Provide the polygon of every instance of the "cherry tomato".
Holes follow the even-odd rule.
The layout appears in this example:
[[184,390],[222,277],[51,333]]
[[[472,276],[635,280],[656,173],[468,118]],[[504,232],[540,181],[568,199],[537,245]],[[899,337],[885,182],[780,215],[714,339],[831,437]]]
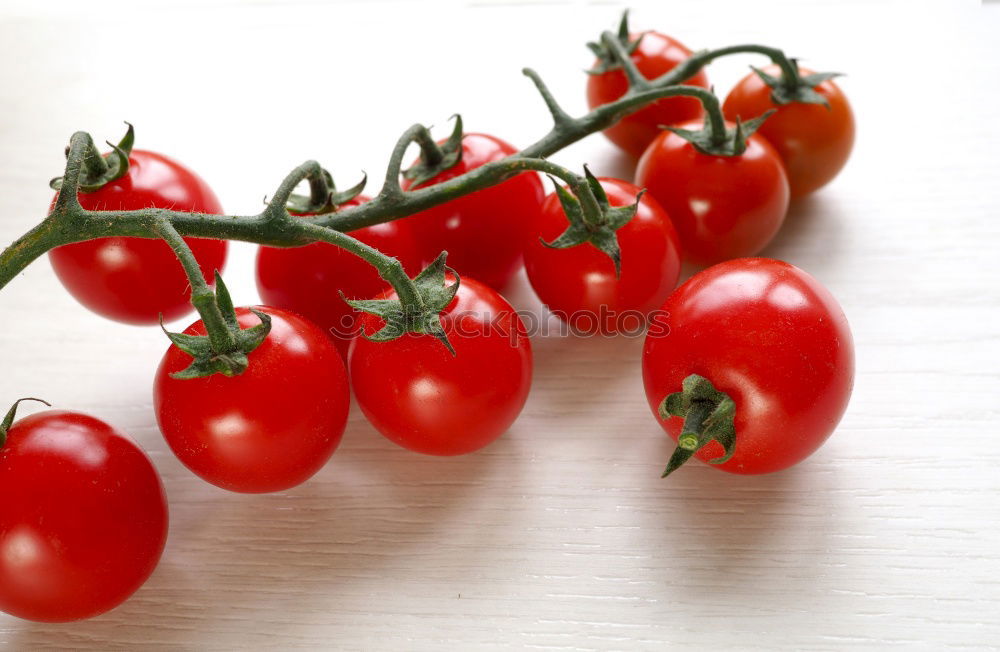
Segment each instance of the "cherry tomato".
[[[272,329],[263,342],[249,354],[249,367],[239,376],[227,377],[219,374],[197,379],[173,379],[169,374],[183,370],[190,362],[190,357],[172,345],[166,352],[156,373],[154,385],[154,403],[158,424],[168,444],[182,463],[205,480],[224,489],[250,494],[284,490],[305,482],[327,462],[341,440],[349,409],[349,389],[343,362],[331,339],[317,326],[299,315],[276,308],[260,307],[272,320]],[[244,307],[236,310],[239,323],[245,328],[259,323],[259,318]],[[189,334],[206,334],[200,320],[184,331]]]
[[[853,114],[849,102],[842,91],[833,81],[827,80],[813,88],[829,102],[829,108],[820,104],[795,103],[776,105],[771,100],[771,88],[754,72],[741,80],[728,95],[723,106],[724,115],[731,120],[752,118],[772,109],[776,110],[757,131],[775,148],[785,165],[792,198],[801,197],[812,192],[832,180],[845,165],[853,146],[855,130]],[[775,65],[764,70],[774,77],[781,73]],[[813,72],[800,67],[803,76]]]
[[[553,249],[536,240],[530,241],[525,251],[525,262],[528,278],[539,297],[550,309],[580,332],[598,332],[608,334],[642,327],[648,314],[660,306],[676,285],[680,269],[679,240],[668,215],[647,192],[639,201],[636,215],[616,232],[621,253],[621,276],[616,278],[614,265],[609,256],[587,243],[566,249]],[[538,228],[542,239],[548,243],[563,233],[569,224],[556,194],[548,195],[543,205]],[[613,207],[634,204],[641,189],[627,182],[609,178],[600,178],[600,182]]]
[[[455,350],[454,357],[434,336],[409,334],[388,342],[372,342],[359,335],[352,342],[349,357],[351,381],[359,405],[371,424],[390,440],[406,448],[422,453],[447,456],[468,453],[486,446],[506,431],[518,416],[526,400],[531,383],[532,359],[530,343],[521,320],[503,297],[487,286],[463,276],[456,296],[442,314],[442,323]],[[365,313],[359,320],[360,333],[373,334],[384,324],[382,319]],[[383,296],[394,297],[394,291]]]
[[[773,239],[785,218],[789,201],[788,183],[783,166],[776,152],[764,138],[754,133],[748,140],[746,150],[738,156],[715,156],[700,152],[688,141],[670,131],[663,131],[652,143],[640,159],[636,174],[636,184],[647,189],[669,214],[679,234],[685,257],[697,264],[706,265],[727,259],[756,254]],[[701,129],[702,123],[688,123],[682,128]]]
[[[348,298],[370,298],[389,287],[374,268],[356,256],[328,243],[317,243],[293,248],[259,247],[256,264],[257,291],[265,304],[293,311],[310,319],[330,335],[344,358],[353,333],[355,311],[343,301],[339,293],[343,291]],[[421,257],[408,229],[402,228],[398,221],[362,228],[348,233],[358,240],[400,260],[411,275],[419,272]],[[351,207],[369,199],[363,196],[344,204]]]
[[[782,261],[758,258],[732,260],[707,268],[687,281],[667,300],[647,336],[642,357],[643,376],[647,398],[655,415],[660,402],[669,394],[680,391],[683,379],[694,373],[705,377],[735,402],[736,447],[732,458],[716,468],[740,474],[768,473],[790,467],[813,453],[832,433],[846,409],[853,385],[854,357],[852,336],[843,312],[829,291],[806,272]],[[695,454],[702,462],[722,456],[724,448],[714,440]],[[683,420],[675,416],[659,423],[674,440],[680,435]]]
[[[168,322],[191,312],[189,282],[173,251],[163,240],[126,237],[111,237],[60,246],[49,252],[49,259],[57,276],[70,293],[88,309],[107,318],[130,324],[157,324],[160,312]],[[202,179],[180,164],[165,156],[151,151],[133,150],[129,156],[130,166],[126,175],[92,192],[79,193],[80,204],[87,210],[133,210],[154,207],[181,211],[222,214],[223,210],[216,196]],[[216,269],[221,271],[226,259],[227,243],[221,240],[184,238],[193,251],[205,278],[212,280]]]
[[[520,174],[504,183],[484,189],[423,211],[401,221],[403,227],[411,231],[425,263],[431,263],[443,250],[448,252],[448,265],[462,275],[469,275],[498,290],[502,289],[521,266],[523,248],[532,231],[544,194],[543,185],[534,172]],[[445,181],[488,163],[502,159],[518,152],[515,147],[495,137],[483,134],[469,133],[462,139],[462,157],[459,163],[439,174],[421,187]],[[408,189],[412,184],[404,179],[403,188]]]
[[159,475],[147,456],[136,444],[104,422],[82,413],[52,410],[22,418],[10,428],[6,444],[0,450],[0,544],[0,610],[22,618],[45,622],[64,622],[92,617],[114,608],[131,596],[149,577],[157,565],[167,538],[168,508]]
[[[669,125],[699,119],[704,113],[701,103],[694,97],[675,97],[660,100],[622,118],[613,126],[603,131],[607,138],[637,158],[661,131],[661,125]],[[670,71],[692,54],[688,48],[671,37],[657,32],[649,31],[642,34],[639,43],[631,58],[646,79],[654,79]],[[587,91],[588,104],[591,109],[613,102],[623,96],[628,88],[628,81],[620,68],[588,76]],[[707,88],[709,83],[704,70],[700,70],[682,83]],[[631,40],[637,39],[640,35],[631,35]]]

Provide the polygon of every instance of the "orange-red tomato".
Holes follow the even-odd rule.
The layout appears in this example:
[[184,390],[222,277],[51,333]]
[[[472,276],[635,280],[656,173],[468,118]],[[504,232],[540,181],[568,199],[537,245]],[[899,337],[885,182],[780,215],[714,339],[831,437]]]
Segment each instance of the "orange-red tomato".
[[[788,183],[781,160],[766,139],[757,134],[750,136],[744,153],[734,156],[720,156],[701,153],[691,143],[673,132],[663,131],[640,158],[636,174],[636,184],[647,189],[666,210],[678,231],[685,258],[697,264],[706,265],[728,259],[754,255],[770,242],[784,221],[789,201]],[[702,128],[701,123],[688,123],[684,128],[693,130]]]
[[[754,72],[741,80],[731,91],[724,102],[723,109],[726,118],[748,120],[772,109],[777,110],[762,124],[757,133],[765,137],[779,154],[786,168],[792,198],[803,197],[831,181],[845,165],[852,150],[855,133],[855,122],[849,102],[840,88],[831,80],[824,81],[813,89],[827,100],[829,108],[821,104],[793,103],[778,105],[771,100],[771,88]],[[774,77],[781,73],[775,65],[763,70]],[[800,68],[802,75],[813,74],[808,69]]]
[[[663,421],[656,412],[665,396],[681,390],[683,380],[694,373],[704,377],[735,402],[736,449],[731,459],[714,467],[731,473],[756,474],[777,471],[796,464],[814,452],[833,432],[848,404],[854,382],[854,343],[845,315],[831,293],[809,274],[787,263],[773,259],[753,258],[727,261],[697,273],[670,296],[647,335],[642,358],[644,384],[649,405],[661,426],[675,441],[680,436],[684,419],[675,416]],[[723,447],[714,440],[694,454],[704,462],[723,456]]]
[[[613,126],[603,131],[609,140],[634,156],[638,158],[661,130],[661,125],[671,125],[700,118],[704,112],[700,101],[691,97],[675,97],[659,100],[622,118]],[[645,78],[654,79],[668,72],[692,55],[691,51],[678,41],[669,36],[656,32],[643,32],[638,46],[632,55],[632,59]],[[618,100],[628,89],[627,79],[620,68],[589,76],[587,87],[587,99],[591,109]],[[700,70],[682,83],[707,88],[709,83],[704,70]],[[640,35],[631,35],[633,40]]]
[[[614,264],[609,256],[588,243],[564,249],[548,248],[537,238],[530,241],[525,251],[525,264],[529,281],[541,300],[558,316],[566,321],[579,332],[596,332],[607,334],[641,328],[650,312],[658,308],[675,287],[680,269],[680,246],[677,234],[667,214],[647,192],[639,201],[635,216],[616,232],[621,255],[621,275],[616,277]],[[544,202],[538,228],[540,237],[549,243],[563,233],[569,224],[557,195],[553,193]],[[623,206],[635,203],[640,189],[628,182],[610,178],[600,178],[600,182],[612,206]]]
[[[56,247],[49,252],[49,259],[60,281],[79,302],[95,313],[117,321],[133,324],[157,324],[161,313],[166,321],[176,319],[192,311],[189,280],[171,248],[163,240],[112,236]],[[130,165],[126,175],[92,192],[81,192],[78,196],[82,207],[89,210],[134,210],[152,207],[194,212],[222,214],[223,210],[216,196],[203,180],[185,167],[164,155],[144,150],[133,150],[129,157]],[[227,241],[199,238],[184,238],[197,259],[203,275],[211,282],[215,270],[222,270],[226,259]]]
[[[388,287],[375,268],[355,255],[329,243],[318,242],[300,247],[284,248],[261,246],[256,259],[256,277],[258,292],[264,304],[292,311],[309,318],[331,337],[344,358],[353,335],[356,312],[340,298],[340,291],[349,299],[370,299]],[[419,273],[421,257],[408,229],[396,221],[362,228],[348,233],[354,238],[400,260],[409,275]],[[355,206],[369,199],[360,195],[343,206]]]

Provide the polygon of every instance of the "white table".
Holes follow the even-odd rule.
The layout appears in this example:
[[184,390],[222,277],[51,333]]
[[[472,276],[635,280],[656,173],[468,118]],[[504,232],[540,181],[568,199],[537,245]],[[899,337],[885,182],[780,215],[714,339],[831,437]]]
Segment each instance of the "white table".
[[[696,49],[750,41],[776,45],[819,69],[841,70],[860,123],[854,159],[834,184],[795,207],[778,240],[765,252],[810,270],[840,298],[856,337],[858,374],[853,401],[835,436],[805,464],[772,476],[740,478],[693,463],[666,482],[657,478],[671,447],[647,409],[639,375],[640,339],[538,339],[532,396],[513,430],[485,451],[455,460],[407,454],[377,435],[354,408],[344,442],[330,464],[305,486],[278,495],[246,496],[222,492],[195,478],[172,457],[154,425],[149,382],[167,341],[157,330],[113,325],[77,306],[41,259],[0,293],[0,403],[29,394],[109,420],[138,439],[161,471],[171,505],[171,533],[163,560],[149,582],[124,606],[92,621],[55,626],[0,616],[0,648],[15,650],[152,648],[539,649],[874,649],[984,649],[1000,644],[1000,483],[998,470],[1000,169],[999,4],[788,2],[778,4],[731,2],[633,4],[635,27],[668,31]],[[569,109],[582,112],[586,41],[615,24],[622,4],[572,2],[257,2],[57,3],[40,8],[19,0],[0,4],[0,239],[5,245],[42,218],[69,134],[86,128],[100,141],[119,136],[124,118],[136,123],[140,146],[169,152],[208,178],[230,212],[254,212],[286,172],[306,158],[319,158],[346,188],[365,170],[378,179],[397,134],[416,120],[446,128],[447,116],[461,111],[468,127],[527,144],[548,129],[548,116],[520,67],[536,67]],[[627,175],[627,162],[597,135],[555,157],[561,164]],[[235,245],[226,276],[238,303],[253,303],[252,245]],[[721,94],[758,58],[718,62],[709,71]],[[509,298],[519,307],[539,307],[523,280]],[[100,358],[113,342],[116,361]]]

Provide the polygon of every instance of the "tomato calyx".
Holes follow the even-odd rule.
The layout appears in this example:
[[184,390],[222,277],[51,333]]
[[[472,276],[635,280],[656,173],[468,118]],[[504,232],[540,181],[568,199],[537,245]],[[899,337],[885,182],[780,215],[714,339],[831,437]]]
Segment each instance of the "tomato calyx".
[[694,455],[699,450],[713,440],[723,445],[724,455],[708,461],[713,464],[721,464],[729,460],[735,452],[736,434],[734,423],[736,409],[735,402],[726,394],[718,390],[708,379],[696,374],[691,374],[682,381],[682,390],[671,394],[664,398],[657,410],[660,418],[665,420],[671,417],[684,417],[684,424],[675,449],[661,477],[666,477]]
[[290,194],[285,204],[286,208],[290,214],[306,215],[321,215],[336,212],[340,206],[349,202],[358,196],[365,188],[367,181],[367,174],[363,173],[362,180],[354,186],[344,191],[338,191],[330,172],[323,168],[321,174],[308,177],[310,191],[309,195]]
[[36,401],[51,407],[51,404],[42,399],[30,397],[27,397],[16,400],[0,423],[0,449],[5,445],[8,431],[13,424],[19,404],[24,401]]
[[[600,40],[590,42],[586,44],[596,57],[595,67],[584,71],[591,75],[600,75],[623,66],[613,50]],[[616,38],[628,55],[632,55],[638,47],[643,36],[643,33],[633,40],[630,36],[628,24],[628,17],[629,11],[625,10],[620,21]]]
[[210,322],[205,322],[208,335],[191,335],[167,331],[161,320],[161,328],[174,345],[194,359],[186,369],[170,374],[174,379],[185,379],[207,377],[217,373],[230,377],[241,374],[249,364],[248,355],[264,341],[271,329],[271,317],[255,308],[249,308],[262,322],[246,330],[240,327],[229,292],[217,271],[215,278],[215,303],[221,315],[224,333],[213,333]]
[[[408,333],[424,334],[434,336],[455,356],[455,351],[442,325],[440,316],[454,298],[460,285],[460,276],[445,264],[447,252],[442,252],[439,257],[412,280],[420,303],[405,303],[398,298],[386,299],[349,299],[340,291],[341,298],[350,306],[361,311],[384,319],[384,326],[372,334],[361,332],[362,336],[371,341],[382,342],[394,340]],[[452,275],[454,283],[448,284],[446,274]]]
[[[134,126],[126,121],[127,131],[117,145],[105,141],[113,150],[104,156],[90,140],[82,161],[82,168],[79,180],[78,191],[87,192],[93,192],[107,184],[123,177],[129,172],[129,157],[134,144]],[[63,182],[63,177],[56,177],[50,181],[49,185],[54,190],[59,191]],[[66,156],[69,157],[69,147],[66,147]]]
[[414,165],[402,172],[404,178],[411,182],[409,188],[414,189],[432,179],[460,162],[463,154],[462,139],[464,135],[462,119],[458,113],[453,116],[455,123],[451,135],[441,144],[435,142],[426,128],[417,133],[415,139],[421,150],[421,154]]
[[640,200],[645,190],[639,192],[634,203],[619,207],[611,205],[603,187],[587,166],[584,166],[586,181],[594,196],[600,215],[589,215],[581,201],[550,176],[563,211],[570,224],[563,233],[551,242],[539,239],[544,246],[557,249],[564,249],[588,243],[611,258],[615,268],[616,278],[620,278],[621,270],[621,254],[616,232],[630,221],[636,214]]
[[700,152],[708,155],[730,157],[743,155],[747,147],[747,141],[776,110],[771,109],[761,115],[746,121],[737,118],[734,128],[720,128],[713,125],[713,121],[710,116],[711,109],[707,107],[703,128],[699,130],[691,130],[679,127],[667,126],[663,127],[689,142]]
[[813,89],[826,81],[844,75],[840,73],[828,72],[814,73],[802,76],[798,71],[798,63],[796,59],[789,59],[796,74],[793,77],[785,73],[775,76],[755,67],[751,66],[752,69],[765,84],[771,88],[771,100],[778,105],[793,103],[820,104],[830,109],[828,99]]

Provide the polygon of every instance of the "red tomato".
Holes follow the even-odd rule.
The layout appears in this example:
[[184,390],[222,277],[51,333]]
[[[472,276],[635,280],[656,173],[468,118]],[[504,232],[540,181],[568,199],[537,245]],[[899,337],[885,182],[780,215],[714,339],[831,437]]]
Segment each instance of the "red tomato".
[[[778,155],[765,139],[755,133],[748,139],[746,150],[738,156],[717,156],[701,153],[688,141],[670,131],[664,131],[652,143],[640,159],[636,174],[636,184],[647,189],[667,211],[679,233],[684,256],[696,264],[708,265],[722,260],[756,254],[770,242],[784,221],[789,201],[788,181]],[[690,123],[682,127],[693,130],[702,128],[702,123]]]
[[[521,174],[501,184],[483,189],[418,213],[401,221],[402,227],[411,230],[425,263],[431,263],[443,250],[448,252],[448,265],[462,275],[469,275],[498,290],[502,289],[521,266],[523,248],[532,231],[544,194],[543,186],[537,175],[533,172]],[[421,187],[445,181],[488,163],[502,159],[518,152],[515,147],[495,137],[483,134],[469,133],[462,139],[462,158],[459,163],[439,174]],[[413,184],[405,179],[402,185],[405,190]]]
[[[240,376],[228,377],[217,374],[210,377],[178,380],[169,376],[186,368],[192,358],[171,345],[157,370],[154,386],[154,406],[161,431],[180,462],[211,484],[236,492],[259,493],[284,490],[305,482],[327,462],[341,440],[349,408],[349,390],[344,365],[333,343],[318,326],[291,312],[264,306],[260,310],[272,317],[272,329],[264,341],[249,354],[249,367]],[[259,318],[244,307],[236,310],[239,322],[244,328],[259,324]],[[206,334],[200,320],[184,331],[189,334]]]
[[[854,357],[852,336],[843,312],[831,294],[811,276],[790,264],[768,258],[730,260],[708,268],[692,277],[670,296],[646,338],[642,359],[646,396],[655,415],[660,402],[669,394],[680,391],[683,379],[694,373],[704,377],[735,402],[736,447],[732,458],[716,468],[740,474],[768,473],[790,467],[813,453],[832,433],[846,409],[853,385]],[[723,447],[713,440],[695,454],[703,462],[723,455]],[[659,423],[674,440],[680,435],[683,420],[675,416]]]
[[[58,247],[49,252],[49,259],[57,276],[70,293],[88,309],[107,318],[130,324],[158,324],[160,312],[168,322],[191,312],[189,282],[172,249],[163,240],[112,236]],[[128,174],[94,191],[78,195],[82,207],[89,210],[133,210],[154,207],[181,211],[222,214],[223,210],[216,196],[202,179],[180,164],[158,153],[141,150],[132,150]],[[226,258],[227,244],[221,240],[186,238],[206,279],[212,280],[216,269],[222,270]]]
[[[529,281],[541,300],[553,311],[580,332],[612,333],[641,328],[648,314],[660,306],[676,285],[680,269],[679,240],[668,215],[648,193],[640,199],[636,215],[616,232],[621,252],[621,275],[617,279],[611,258],[588,243],[566,249],[553,249],[536,240],[530,241],[525,251],[525,263]],[[569,224],[556,194],[548,195],[543,205],[538,228],[542,239],[549,243],[563,233]],[[640,189],[626,181],[602,177],[600,181],[613,207],[634,204]]]
[[0,450],[0,518],[0,610],[22,618],[46,622],[64,622],[92,617],[114,608],[131,596],[153,572],[164,548],[168,526],[167,502],[158,474],[147,456],[136,444],[104,422],[84,414],[52,410],[25,417],[10,427],[6,444]]
[[[390,342],[372,342],[359,335],[352,342],[349,358],[351,380],[358,403],[369,421],[388,439],[410,450],[433,455],[456,455],[471,452],[486,446],[506,431],[518,416],[526,400],[531,383],[532,359],[530,343],[520,319],[506,300],[489,287],[463,276],[456,296],[442,314],[442,322],[456,353],[453,357],[434,336],[408,334]],[[359,320],[359,332],[372,334],[383,326],[383,319],[365,313]],[[395,297],[394,291],[384,296]]]
[[[753,72],[740,81],[728,95],[723,106],[724,115],[731,120],[752,118],[772,109],[777,110],[763,124],[758,131],[775,148],[785,165],[792,197],[797,198],[812,192],[832,180],[845,165],[853,146],[855,130],[853,114],[846,96],[832,80],[824,81],[813,89],[828,100],[829,108],[820,104],[793,103],[782,105],[773,104],[770,97],[772,89]],[[775,77],[781,73],[775,65],[763,70]],[[809,75],[813,72],[800,67],[801,75]]]
[[[295,248],[260,247],[257,257],[256,274],[258,293],[265,304],[296,312],[310,319],[330,335],[341,354],[345,358],[353,332],[355,312],[339,295],[340,290],[350,299],[371,298],[389,287],[374,268],[362,259],[331,244],[319,242]],[[421,257],[409,231],[397,221],[362,228],[348,233],[358,240],[400,260],[410,275],[418,273]],[[368,197],[359,197],[344,206],[353,206],[368,201]]]
[[[661,131],[661,126],[700,119],[704,112],[701,103],[694,97],[675,97],[659,100],[625,117],[603,132],[611,141],[637,158]],[[670,71],[693,54],[686,46],[666,35],[650,31],[643,33],[638,46],[631,58],[646,79],[654,79]],[[620,68],[600,74],[588,76],[587,91],[588,106],[592,109],[612,102],[623,96],[628,88],[628,81]],[[709,83],[704,70],[700,70],[682,83],[707,88]],[[634,40],[638,35],[629,37]]]

